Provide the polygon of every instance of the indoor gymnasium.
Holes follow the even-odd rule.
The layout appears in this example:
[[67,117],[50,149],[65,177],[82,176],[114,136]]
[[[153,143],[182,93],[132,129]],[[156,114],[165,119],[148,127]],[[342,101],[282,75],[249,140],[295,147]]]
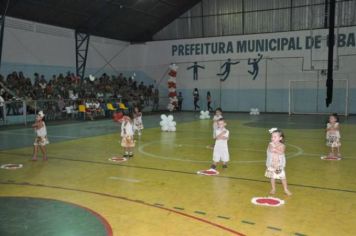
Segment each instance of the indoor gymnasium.
[[267,236],[356,235],[356,155],[353,151],[356,138],[356,0],[75,0],[0,0],[0,236],[154,236],[237,235]]

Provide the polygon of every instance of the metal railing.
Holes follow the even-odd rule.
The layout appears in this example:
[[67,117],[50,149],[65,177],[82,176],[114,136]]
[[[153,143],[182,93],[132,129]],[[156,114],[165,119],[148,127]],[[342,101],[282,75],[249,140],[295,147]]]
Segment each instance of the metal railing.
[[[140,102],[126,102],[124,105],[125,109],[119,107],[123,104],[122,99],[78,99],[74,100],[70,99],[58,99],[36,100],[16,100],[6,101],[0,108],[0,126],[8,125],[21,124],[27,125],[27,123],[34,122],[37,113],[42,110],[45,115],[46,121],[77,120],[81,120],[111,118],[114,111],[122,111],[125,113],[131,113],[134,105],[139,103],[144,113],[145,112],[150,112],[154,111],[167,110],[168,101],[169,101],[168,97],[160,97],[158,103],[152,99]],[[108,106],[109,103],[113,106]]]
[[46,121],[61,120],[84,120],[87,118],[91,119],[109,117],[114,110],[109,110],[107,104],[110,103],[115,110],[119,110],[118,104],[121,103],[121,99],[113,99],[101,100],[97,102],[92,99],[84,99],[70,100],[72,99],[60,100],[28,100],[6,101],[0,109],[0,125],[22,124],[26,124],[29,122],[33,122],[38,111],[42,110],[45,113]]

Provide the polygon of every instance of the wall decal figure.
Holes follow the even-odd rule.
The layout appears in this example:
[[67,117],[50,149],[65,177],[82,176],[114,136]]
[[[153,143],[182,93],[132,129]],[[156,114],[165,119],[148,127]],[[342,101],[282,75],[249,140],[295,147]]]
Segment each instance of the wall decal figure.
[[216,75],[220,76],[224,76],[225,77],[219,79],[222,81],[225,81],[229,75],[230,74],[231,66],[232,65],[234,65],[240,63],[239,61],[233,62],[232,63],[230,58],[220,67],[221,69],[225,67],[225,69],[223,73],[219,73]]
[[254,58],[252,61],[249,57],[248,61],[248,65],[252,65],[252,71],[248,70],[248,74],[249,72],[252,76],[253,74],[253,80],[255,80],[259,72],[259,68],[258,64],[262,58],[263,56],[263,55],[259,53],[258,55],[259,57],[258,59]]
[[195,63],[191,66],[186,68],[188,69],[187,70],[193,69],[193,80],[198,80],[198,70],[199,68],[204,69],[206,68],[203,66],[198,65],[197,62],[193,62]]

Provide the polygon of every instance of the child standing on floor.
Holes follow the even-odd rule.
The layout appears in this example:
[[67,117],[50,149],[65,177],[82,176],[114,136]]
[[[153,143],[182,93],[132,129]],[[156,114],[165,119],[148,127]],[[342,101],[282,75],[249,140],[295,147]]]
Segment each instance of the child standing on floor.
[[326,133],[326,141],[327,139],[326,145],[331,148],[331,151],[329,155],[334,157],[341,158],[340,149],[341,144],[340,140],[341,136],[340,134],[339,119],[337,114],[333,114],[329,116],[329,120],[327,124]]
[[217,125],[218,121],[223,118],[222,114],[222,110],[221,108],[217,108],[215,111],[215,113],[213,119],[213,137],[215,140],[216,134],[216,130],[218,126]]
[[[217,124],[218,120],[223,118],[222,114],[222,110],[221,108],[217,108],[215,111],[215,113],[213,119],[213,138],[215,141],[216,135]],[[210,145],[209,145],[206,147],[212,149],[214,148],[214,144]]]
[[215,142],[213,154],[213,163],[211,166],[212,169],[216,169],[217,165],[220,161],[223,162],[223,168],[227,168],[227,163],[229,160],[228,142],[229,136],[229,131],[224,127],[226,127],[226,123],[224,119],[220,118],[217,122],[217,128],[215,134]]
[[267,169],[265,173],[265,176],[271,179],[271,184],[272,188],[269,194],[275,194],[276,190],[275,185],[275,179],[280,179],[282,183],[284,190],[285,194],[289,196],[292,193],[288,189],[286,175],[284,169],[286,165],[285,150],[284,139],[284,135],[282,131],[275,128],[273,128],[268,131],[271,133],[271,141],[268,146],[267,151],[267,158],[266,165]]
[[135,134],[137,130],[138,135],[141,136],[143,128],[144,128],[143,126],[142,117],[142,113],[137,106],[134,109],[134,114],[133,112],[134,119],[133,124],[134,128],[134,132]]
[[47,136],[47,132],[46,127],[44,120],[45,115],[44,115],[43,111],[40,111],[36,117],[36,121],[35,122],[32,126],[35,130],[36,134],[36,137],[34,143],[33,155],[32,159],[33,161],[37,161],[38,148],[39,146],[43,156],[43,160],[47,160],[46,147],[47,143],[48,145],[49,143]]
[[122,136],[121,145],[124,150],[124,157],[133,157],[133,149],[135,145],[134,138],[134,133],[132,121],[130,117],[125,115],[120,121],[122,122],[121,127],[121,138]]

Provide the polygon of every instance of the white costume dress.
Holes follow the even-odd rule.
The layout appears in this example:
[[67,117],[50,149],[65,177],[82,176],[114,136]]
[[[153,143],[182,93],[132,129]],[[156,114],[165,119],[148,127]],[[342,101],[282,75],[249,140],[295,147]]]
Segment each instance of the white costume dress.
[[224,117],[221,115],[214,115],[213,120],[213,137],[215,140],[216,135],[217,123],[217,121],[222,118]]
[[228,141],[229,136],[229,132],[227,129],[223,128],[219,129],[218,127],[216,130],[216,136],[220,135],[221,133],[225,131],[226,133],[222,136],[226,138],[227,139],[216,139],[213,152],[213,161],[217,163],[218,162],[222,161],[223,162],[228,162],[229,160]]
[[122,139],[121,142],[121,146],[126,148],[133,147],[135,146],[134,137],[133,139],[134,132],[132,124],[128,121],[123,121],[121,127],[121,135]]
[[[327,139],[326,145],[330,147],[340,147],[341,145],[340,139],[341,137],[339,130],[334,130],[336,131],[327,131],[326,136],[326,141]],[[327,129],[338,129],[339,127],[339,123],[337,122],[333,124],[328,123],[327,125]]]
[[270,146],[273,145],[271,142],[267,150],[267,156],[266,165],[267,169],[265,173],[265,177],[271,178],[274,179],[286,179],[286,177],[284,169],[286,165],[286,161],[285,154],[280,154],[274,153],[270,150]]
[[45,123],[43,121],[43,125],[40,129],[36,129],[36,137],[34,143],[35,146],[39,145],[40,146],[44,146],[48,144],[49,144],[49,142],[47,136],[47,132]]
[[141,129],[142,131],[144,127],[143,125],[142,118],[142,113],[139,113],[137,116],[136,113],[133,121],[134,132],[138,131],[139,135],[141,133]]

